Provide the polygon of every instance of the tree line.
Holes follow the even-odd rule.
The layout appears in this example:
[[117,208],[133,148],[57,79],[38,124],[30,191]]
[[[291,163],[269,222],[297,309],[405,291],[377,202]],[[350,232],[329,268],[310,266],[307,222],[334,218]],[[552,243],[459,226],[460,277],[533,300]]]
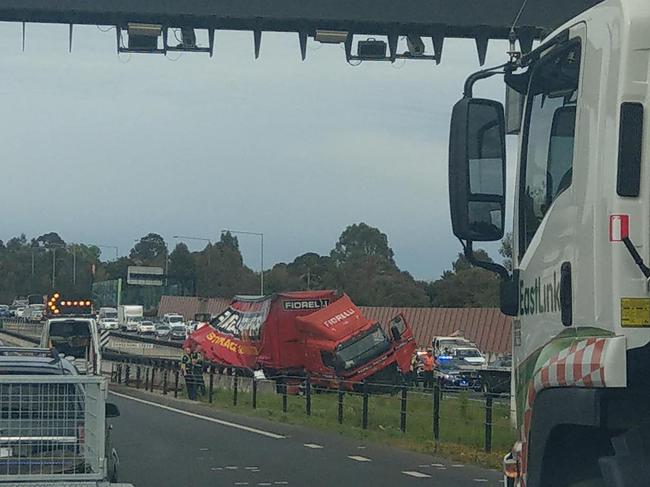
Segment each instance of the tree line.
[[[0,303],[9,303],[16,297],[31,294],[46,294],[55,289],[68,294],[90,295],[92,282],[125,278],[128,267],[133,265],[156,266],[164,268],[170,280],[180,283],[184,294],[195,294],[202,297],[231,297],[237,294],[259,294],[261,276],[244,264],[237,237],[225,231],[215,243],[210,242],[202,250],[191,252],[185,243],[180,242],[170,251],[163,237],[153,232],[143,236],[126,255],[111,261],[101,259],[101,251],[97,246],[77,243],[67,243],[54,231],[29,240],[23,234],[0,244]],[[339,289],[346,292],[356,304],[363,306],[456,307],[498,307],[498,278],[488,271],[471,266],[461,253],[440,278],[432,281],[415,280],[409,272],[399,269],[385,233],[362,222],[349,226],[343,231],[333,249],[326,255],[308,252],[297,257],[290,263],[279,263],[264,272],[265,293],[304,290]],[[510,234],[502,242],[500,252],[507,266],[511,256]],[[491,260],[485,251],[479,249],[475,252],[480,260]]]

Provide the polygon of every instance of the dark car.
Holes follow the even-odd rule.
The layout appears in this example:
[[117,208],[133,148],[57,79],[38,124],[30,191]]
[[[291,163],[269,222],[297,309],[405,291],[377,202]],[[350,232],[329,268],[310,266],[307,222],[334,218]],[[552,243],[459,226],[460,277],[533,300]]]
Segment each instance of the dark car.
[[185,340],[187,337],[187,329],[184,324],[171,324],[170,329],[169,338],[173,340]]
[[476,368],[467,366],[463,360],[452,358],[447,359],[439,359],[434,373],[440,382],[443,388],[449,390],[481,390],[480,376]]
[[157,323],[155,326],[155,333],[156,337],[161,338],[169,338],[169,336],[171,332],[171,326],[167,324],[161,323]]
[[[85,429],[84,386],[74,381],[69,383],[43,380],[43,376],[79,376],[76,368],[54,349],[0,347],[0,377],[22,376],[20,380],[4,380],[0,385],[0,471],[5,475],[52,475],[74,473],[84,473],[88,468],[84,454]],[[108,479],[113,482],[117,480],[118,456],[111,446],[110,427],[105,427],[105,451]],[[106,404],[106,418],[120,415],[117,407],[112,404]],[[25,380],[24,376],[34,376],[34,380]]]

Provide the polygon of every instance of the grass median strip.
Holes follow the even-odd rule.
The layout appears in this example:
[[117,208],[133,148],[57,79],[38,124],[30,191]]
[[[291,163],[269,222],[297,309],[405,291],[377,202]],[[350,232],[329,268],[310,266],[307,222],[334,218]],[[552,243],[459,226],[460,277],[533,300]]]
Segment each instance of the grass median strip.
[[[368,406],[368,429],[362,429],[362,394],[345,393],[343,411],[343,424],[338,423],[337,392],[323,391],[311,395],[311,416],[305,414],[305,397],[301,395],[287,395],[287,413],[282,412],[282,395],[271,392],[257,392],[257,409],[252,409],[252,397],[250,392],[238,391],[237,405],[233,406],[233,390],[215,389],[212,406],[219,409],[246,415],[260,417],[284,423],[311,427],[321,430],[423,453],[436,453],[460,462],[472,463],[499,470],[504,455],[512,446],[515,440],[515,432],[510,424],[508,403],[495,403],[493,407],[492,434],[492,453],[484,453],[485,431],[485,401],[470,399],[466,394],[444,394],[440,407],[440,440],[437,451],[433,436],[433,411],[431,393],[409,392],[407,407],[406,432],[400,431],[400,394],[370,395]],[[199,399],[207,404],[207,395]]]

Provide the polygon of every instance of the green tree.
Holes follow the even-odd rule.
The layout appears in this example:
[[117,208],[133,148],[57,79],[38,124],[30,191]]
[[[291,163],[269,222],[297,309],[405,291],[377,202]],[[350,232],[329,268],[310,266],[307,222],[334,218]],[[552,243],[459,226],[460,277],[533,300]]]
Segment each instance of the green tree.
[[137,265],[156,266],[165,268],[165,260],[168,254],[167,246],[164,240],[159,234],[153,233],[149,233],[138,241],[131,250],[129,254],[130,259]]
[[194,290],[196,278],[196,269],[195,260],[188,248],[186,244],[181,242],[177,244],[173,251],[170,253],[169,260],[169,274],[171,278],[179,281],[186,292],[190,292]]
[[[462,253],[458,253],[458,259],[452,264],[452,270],[445,271],[440,279],[428,285],[428,293],[433,305],[439,307],[497,307],[499,302],[499,280],[497,275],[491,272],[471,265]],[[481,249],[474,250],[477,259],[492,262],[487,253]]]
[[388,237],[378,229],[370,226],[362,222],[362,223],[350,225],[344,230],[331,253],[331,256],[336,266],[348,262],[369,257],[379,257],[379,261],[384,261],[388,264],[394,264],[393,258],[394,254],[388,243]]
[[513,254],[513,237],[512,232],[508,232],[504,237],[501,242],[500,247],[498,251],[500,255],[504,258],[503,263],[504,267],[510,271],[512,271],[513,265],[513,260],[512,262]]

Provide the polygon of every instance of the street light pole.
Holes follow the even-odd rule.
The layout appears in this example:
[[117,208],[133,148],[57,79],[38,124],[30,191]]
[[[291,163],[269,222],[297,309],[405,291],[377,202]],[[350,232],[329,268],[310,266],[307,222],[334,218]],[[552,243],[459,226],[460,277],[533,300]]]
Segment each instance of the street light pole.
[[261,243],[260,268],[260,295],[264,297],[264,234],[260,232],[240,231],[228,229],[223,229],[220,233],[230,232],[228,233],[234,234],[253,235],[261,237]]

